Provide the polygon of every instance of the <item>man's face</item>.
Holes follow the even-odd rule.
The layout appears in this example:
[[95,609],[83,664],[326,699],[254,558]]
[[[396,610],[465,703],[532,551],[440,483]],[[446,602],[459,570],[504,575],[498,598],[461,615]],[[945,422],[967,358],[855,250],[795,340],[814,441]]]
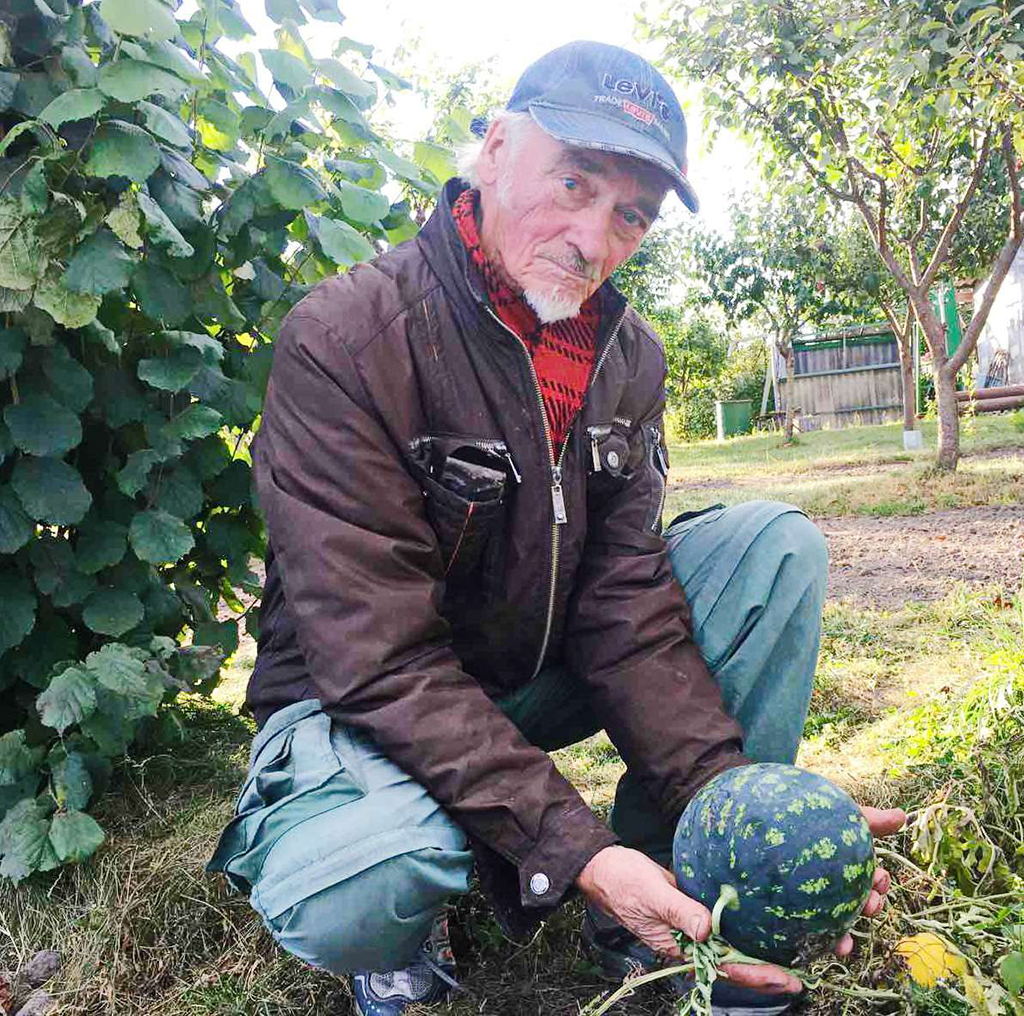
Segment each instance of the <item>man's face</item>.
[[669,182],[665,173],[632,157],[566,146],[531,122],[511,127],[500,121],[491,128],[477,167],[481,183],[481,239],[485,253],[498,264],[544,322],[574,316],[584,301],[611,275],[615,268],[634,253],[656,216]]

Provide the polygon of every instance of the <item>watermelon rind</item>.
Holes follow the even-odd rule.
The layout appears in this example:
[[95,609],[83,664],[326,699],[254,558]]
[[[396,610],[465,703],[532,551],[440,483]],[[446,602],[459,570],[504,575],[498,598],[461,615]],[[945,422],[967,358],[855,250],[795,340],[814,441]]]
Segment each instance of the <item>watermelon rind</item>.
[[831,948],[858,918],[871,889],[875,867],[873,839],[862,813],[847,793],[822,776],[794,766],[777,763],[754,763],[724,771],[706,784],[688,804],[677,825],[673,848],[673,868],[680,890],[712,909],[724,885],[734,886],[739,902],[722,910],[721,935],[731,946],[752,957],[792,966],[799,965]]

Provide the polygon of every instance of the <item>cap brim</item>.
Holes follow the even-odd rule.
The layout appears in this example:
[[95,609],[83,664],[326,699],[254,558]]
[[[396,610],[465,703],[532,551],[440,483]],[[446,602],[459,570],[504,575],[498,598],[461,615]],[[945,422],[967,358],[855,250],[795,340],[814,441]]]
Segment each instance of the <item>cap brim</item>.
[[684,204],[694,213],[699,210],[699,198],[688,180],[669,159],[664,149],[647,135],[603,115],[562,109],[539,103],[531,103],[528,108],[533,119],[545,132],[561,141],[575,146],[632,156],[653,164],[663,171],[671,178],[674,189]]

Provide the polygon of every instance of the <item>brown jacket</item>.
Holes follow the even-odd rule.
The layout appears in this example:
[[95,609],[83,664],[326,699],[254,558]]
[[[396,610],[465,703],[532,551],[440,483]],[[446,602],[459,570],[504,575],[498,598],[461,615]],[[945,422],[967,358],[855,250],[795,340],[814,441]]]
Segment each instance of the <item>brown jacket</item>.
[[[529,682],[543,664],[561,663],[585,686],[619,753],[672,821],[699,786],[725,768],[742,762],[739,726],[725,714],[719,692],[689,634],[687,605],[672,575],[660,533],[667,465],[662,433],[664,357],[656,336],[608,283],[591,383],[558,462],[554,463],[539,389],[526,347],[494,316],[451,220],[450,207],[462,187],[452,180],[420,235],[377,259],[321,284],[291,311],[280,332],[255,454],[256,478],[270,543],[258,658],[247,696],[259,723],[283,705],[315,696],[335,719],[370,732],[388,756],[429,790],[473,839],[515,866],[521,906],[547,907],[560,901],[587,860],[616,839],[558,772],[545,752],[529,744],[490,699]],[[546,892],[530,891],[535,873],[547,875]]]

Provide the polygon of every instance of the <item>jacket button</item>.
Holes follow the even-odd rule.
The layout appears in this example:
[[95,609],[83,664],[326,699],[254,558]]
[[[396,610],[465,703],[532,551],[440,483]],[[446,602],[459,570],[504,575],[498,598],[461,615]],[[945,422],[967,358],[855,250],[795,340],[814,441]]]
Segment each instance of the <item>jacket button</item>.
[[543,873],[536,873],[531,877],[529,885],[531,890],[534,895],[541,896],[545,894],[550,888],[550,879]]
[[608,452],[606,457],[608,466],[613,470],[618,468],[620,464],[620,455],[615,451],[613,450]]

